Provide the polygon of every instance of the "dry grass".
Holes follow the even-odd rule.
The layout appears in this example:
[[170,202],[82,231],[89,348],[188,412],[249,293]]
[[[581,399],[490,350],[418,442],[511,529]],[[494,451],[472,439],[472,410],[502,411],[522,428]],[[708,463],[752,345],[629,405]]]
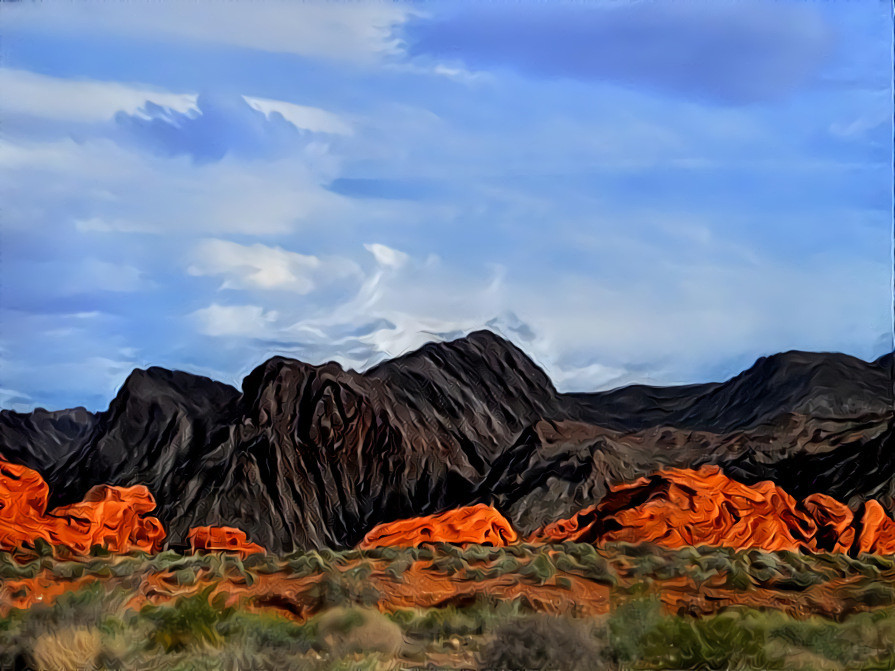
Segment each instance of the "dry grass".
[[35,639],[30,652],[31,663],[36,671],[85,671],[97,668],[97,659],[102,649],[100,634],[96,629],[84,627],[66,627],[42,634]]

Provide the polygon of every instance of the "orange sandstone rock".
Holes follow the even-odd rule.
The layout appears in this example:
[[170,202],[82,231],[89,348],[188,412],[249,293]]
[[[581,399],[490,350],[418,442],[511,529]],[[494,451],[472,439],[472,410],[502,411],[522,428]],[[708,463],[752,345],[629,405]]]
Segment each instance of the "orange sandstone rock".
[[145,486],[126,487],[98,486],[91,489],[83,501],[46,512],[49,490],[47,485],[38,473],[25,467],[0,461],[0,549],[9,550],[40,538],[53,545],[67,547],[77,554],[87,554],[93,545],[100,545],[114,552],[122,553],[134,550],[154,552],[160,549],[164,541],[165,533],[163,526],[155,517],[143,517],[155,508],[155,501]]
[[895,522],[887,514],[879,502],[875,500],[870,500],[864,503],[861,519],[861,529],[857,545],[858,551],[864,553],[889,554],[895,553]]
[[188,536],[192,551],[222,551],[238,553],[242,558],[254,553],[266,553],[265,547],[249,541],[245,533],[239,529],[223,526],[219,527],[211,526],[203,526],[190,529]]
[[[718,466],[704,466],[699,469],[671,469],[615,487],[598,505],[587,508],[570,518],[553,523],[536,532],[530,540],[537,542],[650,542],[672,548],[700,545],[726,546],[736,549],[758,548],[769,551],[849,552],[855,544],[854,514],[847,506],[826,495],[814,494],[800,502],[772,483],[765,481],[749,486],[727,478]],[[869,502],[864,516],[872,526],[865,522],[859,542],[862,551],[895,551],[895,525],[876,502]]]
[[418,546],[424,543],[444,542],[463,545],[468,544],[489,544],[495,546],[504,546],[516,541],[518,537],[509,522],[493,507],[483,504],[459,508],[434,515],[418,517],[382,524],[375,527],[365,536],[359,546],[364,549],[387,546]]

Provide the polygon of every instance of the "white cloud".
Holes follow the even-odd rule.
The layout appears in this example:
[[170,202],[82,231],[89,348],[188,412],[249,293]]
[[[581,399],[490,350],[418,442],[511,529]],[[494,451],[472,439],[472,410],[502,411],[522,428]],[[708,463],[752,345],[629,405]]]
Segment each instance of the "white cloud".
[[289,232],[305,223],[345,215],[351,204],[347,199],[323,188],[333,170],[328,154],[315,146],[285,159],[247,164],[231,157],[197,167],[187,156],[172,158],[151,156],[122,147],[107,139],[80,143],[67,139],[48,143],[0,141],[0,173],[3,179],[5,228],[33,227],[36,221],[51,220],[54,226],[62,220],[86,233],[122,232],[167,234],[192,232],[269,234]]
[[196,109],[197,96],[193,94],[174,93],[144,86],[131,86],[123,83],[86,80],[72,80],[53,77],[22,70],[0,68],[0,114],[23,114],[56,120],[65,120],[77,122],[93,122],[110,120],[119,110],[136,115],[148,100],[180,113],[186,113]]
[[30,401],[31,397],[23,392],[12,389],[4,388],[0,388],[0,408],[13,410],[19,412],[28,412],[32,409]]
[[[561,391],[590,391],[637,383],[663,385],[722,379],[749,365],[759,356],[794,348],[825,351],[850,349],[852,334],[872,322],[880,333],[886,328],[885,314],[877,308],[885,299],[887,272],[883,264],[811,257],[797,267],[745,254],[735,258],[726,253],[727,264],[713,263],[719,251],[708,248],[704,261],[686,261],[645,253],[644,266],[654,266],[651,273],[627,282],[623,289],[593,276],[567,274],[553,275],[546,292],[544,277],[503,275],[499,266],[476,273],[446,264],[422,264],[409,256],[400,268],[381,267],[369,275],[358,292],[346,302],[328,305],[310,316],[282,304],[278,329],[267,329],[267,336],[284,345],[294,343],[293,355],[315,363],[334,358],[344,365],[360,369],[412,350],[429,341],[451,339],[480,328],[492,328],[520,345],[548,374]],[[866,359],[877,354],[869,350],[862,354]]]
[[374,257],[378,264],[390,268],[397,269],[405,265],[409,258],[407,254],[379,243],[364,244],[364,246]]
[[395,36],[395,28],[417,11],[409,4],[386,2],[343,2],[268,0],[264,2],[228,3],[218,6],[185,2],[124,4],[92,0],[76,3],[47,0],[40,3],[23,3],[4,6],[4,24],[7,31],[20,27],[36,27],[56,32],[69,31],[81,34],[111,33],[123,36],[164,38],[183,41],[191,45],[208,42],[273,52],[288,53],[359,63],[367,63],[402,54],[402,44]]
[[273,310],[265,310],[262,306],[252,305],[226,306],[215,303],[207,307],[197,310],[190,315],[197,325],[201,334],[217,337],[267,337],[279,317],[278,313]]
[[359,273],[357,266],[351,262],[341,258],[331,258],[323,260],[315,256],[306,255],[260,244],[242,245],[221,239],[207,239],[200,242],[194,255],[194,263],[188,267],[188,273],[195,276],[223,276],[225,280],[221,289],[274,289],[306,294],[312,291],[321,283],[326,283]]
[[351,135],[353,131],[350,125],[336,114],[317,108],[276,100],[243,96],[243,98],[250,107],[269,116],[273,113],[279,113],[286,120],[298,128],[316,132],[343,135]]
[[625,368],[608,366],[600,363],[595,363],[577,368],[566,368],[556,365],[548,365],[546,369],[556,387],[565,390],[574,390],[589,391],[612,388],[621,386],[630,380],[632,376],[631,372]]

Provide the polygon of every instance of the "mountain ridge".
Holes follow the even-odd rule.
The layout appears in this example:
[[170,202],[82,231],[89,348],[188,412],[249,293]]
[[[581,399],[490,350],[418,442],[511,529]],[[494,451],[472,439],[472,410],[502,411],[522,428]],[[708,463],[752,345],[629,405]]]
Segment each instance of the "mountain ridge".
[[872,363],[833,353],[790,352],[759,359],[752,367],[724,382],[661,388],[634,386],[588,394],[560,394],[544,371],[517,346],[489,331],[478,331],[454,341],[433,343],[359,373],[332,362],[317,366],[278,355],[267,360],[244,377],[241,390],[206,377],[155,367],[133,370],[106,411],[0,412],[0,457],[38,470],[51,487],[51,506],[73,503],[95,484],[148,486],[155,497],[172,545],[184,543],[189,527],[213,525],[242,528],[251,540],[271,549],[352,546],[376,524],[467,505],[495,502],[523,532],[569,513],[571,506],[600,499],[612,485],[665,466],[728,465],[744,478],[771,477],[793,486],[793,473],[808,464],[822,481],[845,499],[870,497],[869,489],[890,507],[895,496],[892,478],[877,472],[866,482],[839,472],[840,463],[872,468],[873,455],[882,455],[892,440],[891,378],[885,356]]

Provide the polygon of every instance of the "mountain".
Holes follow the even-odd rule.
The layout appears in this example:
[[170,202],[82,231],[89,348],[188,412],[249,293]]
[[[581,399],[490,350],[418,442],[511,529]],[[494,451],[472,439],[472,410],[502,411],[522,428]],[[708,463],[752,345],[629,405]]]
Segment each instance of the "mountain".
[[83,406],[69,410],[51,411],[37,409],[30,413],[22,413],[6,410],[0,410],[0,435],[2,454],[10,461],[23,464],[42,472],[48,472],[59,466],[61,460],[80,449],[88,443],[99,420],[99,415],[88,411]]
[[[695,467],[709,463],[736,470],[739,479],[771,478],[796,495],[813,486],[827,487],[843,500],[877,498],[891,509],[895,487],[886,452],[892,447],[892,357],[869,363],[843,355],[791,352],[766,358],[728,382],[665,388],[638,386],[591,394],[559,394],[545,373],[513,344],[486,330],[451,342],[431,344],[358,374],[333,363],[316,366],[276,356],[249,373],[239,390],[207,378],[159,368],[133,371],[106,412],[72,411],[20,413],[0,410],[0,458],[36,469],[50,485],[52,506],[79,502],[93,485],[146,485],[159,504],[155,514],[166,527],[172,547],[184,546],[190,527],[226,526],[244,530],[250,540],[271,549],[354,546],[377,524],[479,504],[492,504],[524,534],[600,500],[612,486],[668,466]],[[814,486],[804,474],[817,476]]]
[[893,406],[892,354],[871,363],[844,354],[791,351],[759,359],[752,367],[726,382],[663,388],[635,385],[607,392],[570,394],[581,406],[579,419],[602,426],[634,430],[661,425],[684,429],[723,432],[750,428],[786,413],[820,417],[839,418],[891,413]]

